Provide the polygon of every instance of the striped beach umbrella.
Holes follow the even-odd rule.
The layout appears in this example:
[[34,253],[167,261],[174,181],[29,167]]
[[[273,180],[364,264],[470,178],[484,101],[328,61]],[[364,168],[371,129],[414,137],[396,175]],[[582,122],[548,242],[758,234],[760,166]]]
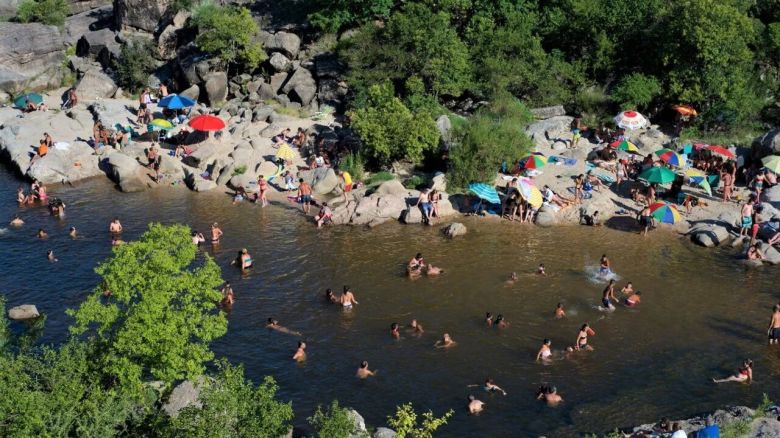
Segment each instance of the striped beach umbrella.
[[534,154],[524,158],[521,161],[521,167],[524,169],[539,169],[547,164],[547,158],[542,155],[538,155]]
[[726,148],[722,146],[714,145],[709,145],[705,148],[708,150],[712,153],[715,154],[731,159],[735,158],[735,155],[731,151]]
[[500,198],[494,186],[483,183],[470,183],[469,186],[469,190],[481,199],[493,204],[501,204]]
[[655,153],[662,161],[669,165],[677,167],[684,167],[686,159],[678,153],[670,149],[665,148],[657,151]]
[[650,205],[649,208],[652,216],[660,222],[664,223],[673,224],[678,222],[682,219],[676,205],[663,202],[657,202]]
[[627,140],[623,140],[621,141],[616,141],[609,144],[610,147],[615,149],[624,151],[629,153],[638,154],[639,152],[637,145]]

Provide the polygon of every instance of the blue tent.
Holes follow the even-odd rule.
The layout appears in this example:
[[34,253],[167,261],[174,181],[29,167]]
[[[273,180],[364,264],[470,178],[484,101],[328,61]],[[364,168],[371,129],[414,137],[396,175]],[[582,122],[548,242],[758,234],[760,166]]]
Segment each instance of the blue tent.
[[180,96],[176,94],[172,94],[167,96],[159,101],[158,106],[161,107],[173,110],[177,109],[181,109],[194,106],[196,102],[189,98],[185,96]]

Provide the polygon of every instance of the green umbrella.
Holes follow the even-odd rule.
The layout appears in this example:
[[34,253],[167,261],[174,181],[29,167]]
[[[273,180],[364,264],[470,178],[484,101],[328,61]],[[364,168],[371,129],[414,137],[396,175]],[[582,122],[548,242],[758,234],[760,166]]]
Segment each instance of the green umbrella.
[[43,98],[40,94],[36,93],[28,93],[15,98],[14,105],[18,108],[25,108],[27,101],[28,100],[37,105],[41,104],[43,102]]
[[150,124],[150,125],[161,129],[168,130],[173,128],[174,126],[170,121],[163,119],[154,119]]
[[673,182],[676,177],[676,173],[664,167],[651,167],[640,174],[638,178],[646,181],[652,183],[665,184]]

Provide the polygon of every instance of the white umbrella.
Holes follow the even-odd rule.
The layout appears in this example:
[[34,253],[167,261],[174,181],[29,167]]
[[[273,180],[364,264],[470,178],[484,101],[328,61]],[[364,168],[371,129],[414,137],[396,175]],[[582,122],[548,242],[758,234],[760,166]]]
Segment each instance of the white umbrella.
[[629,111],[624,111],[618,114],[614,119],[617,126],[621,128],[630,130],[639,129],[644,127],[648,125],[648,120],[642,115],[635,111],[631,110]]

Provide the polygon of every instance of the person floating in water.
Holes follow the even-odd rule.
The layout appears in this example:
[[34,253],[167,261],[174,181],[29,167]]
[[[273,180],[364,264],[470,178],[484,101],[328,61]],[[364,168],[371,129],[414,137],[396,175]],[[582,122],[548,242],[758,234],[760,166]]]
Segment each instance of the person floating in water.
[[273,318],[268,318],[267,321],[266,328],[277,331],[281,333],[288,334],[296,336],[301,336],[301,333],[289,329],[279,324],[279,321]]
[[492,378],[488,377],[485,381],[484,385],[475,384],[471,385],[468,385],[468,387],[477,387],[482,386],[485,391],[491,393],[498,392],[505,396],[507,395],[506,391],[502,389],[502,388],[495,384]]
[[555,312],[554,314],[556,319],[560,319],[566,317],[566,315],[563,303],[559,302],[556,307]]
[[307,356],[306,355],[306,351],[305,353],[306,346],[305,342],[299,340],[297,349],[292,358],[294,360],[300,363],[305,361]]
[[600,260],[600,263],[599,274],[603,276],[607,276],[611,274],[612,273],[609,259],[608,259],[606,254],[603,254]]
[[777,345],[780,340],[780,304],[775,304],[773,307],[773,311],[772,315],[767,332],[768,336],[768,345]]
[[17,227],[21,226],[25,223],[24,222],[18,215],[14,215],[14,216],[10,222],[9,224],[12,226]]
[[434,345],[435,348],[448,348],[456,346],[457,344],[450,336],[448,333],[444,333],[441,340],[438,340]]
[[477,414],[483,411],[485,403],[479,400],[473,395],[468,395],[468,403],[467,407],[469,414]]
[[633,307],[638,305],[641,301],[641,291],[637,291],[637,292],[633,294],[625,299],[625,305],[629,307]]
[[751,383],[753,379],[753,362],[749,359],[745,359],[735,374],[723,379],[717,379],[713,378],[712,380],[714,383],[735,382],[740,382]]
[[415,319],[413,319],[410,323],[408,329],[414,333],[414,334],[419,335],[423,334],[424,332],[423,326]]
[[51,262],[57,262],[58,260],[55,256],[53,250],[48,250],[47,253],[47,259]]
[[603,292],[602,301],[602,305],[605,309],[609,310],[613,310],[614,306],[610,303],[613,299],[616,303],[617,301],[614,295],[614,288],[615,280],[611,279],[608,284],[605,288]]
[[345,285],[343,288],[343,292],[340,298],[340,301],[344,310],[352,310],[353,306],[358,304],[352,291],[350,287]]
[[535,360],[538,361],[542,360],[546,361],[551,359],[552,355],[551,348],[551,339],[544,339],[543,343],[538,352]]
[[399,324],[394,322],[394,323],[391,324],[391,336],[396,339],[400,339]]
[[368,369],[368,362],[366,361],[362,361],[356,373],[356,376],[361,379],[366,379],[366,378],[375,376],[377,372],[377,370],[372,371]]

